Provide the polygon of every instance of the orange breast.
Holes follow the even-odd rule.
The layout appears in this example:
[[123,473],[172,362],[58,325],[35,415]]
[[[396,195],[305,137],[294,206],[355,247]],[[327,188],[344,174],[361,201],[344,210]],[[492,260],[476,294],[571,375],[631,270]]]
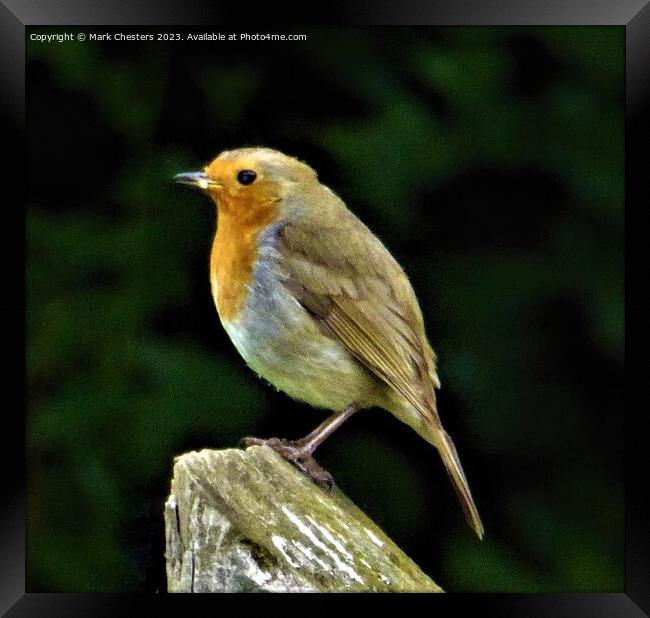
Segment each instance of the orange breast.
[[217,231],[213,242],[210,263],[211,280],[217,284],[213,288],[217,309],[222,320],[229,321],[237,320],[246,302],[248,285],[251,281],[258,252],[257,242],[261,232],[276,219],[279,213],[275,202],[253,204],[237,200],[237,204],[224,202],[222,197],[219,203],[217,227]]

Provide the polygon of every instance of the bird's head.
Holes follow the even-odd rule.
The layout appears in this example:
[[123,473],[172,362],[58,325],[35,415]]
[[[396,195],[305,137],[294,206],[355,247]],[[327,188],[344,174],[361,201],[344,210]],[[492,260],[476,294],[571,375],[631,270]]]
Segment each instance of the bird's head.
[[302,187],[306,188],[318,182],[316,172],[306,164],[271,148],[253,147],[222,152],[206,166],[203,171],[179,174],[174,177],[176,182],[197,187],[208,193],[220,210],[228,211],[241,217],[249,213],[253,214],[256,209],[267,208],[278,204],[281,200]]

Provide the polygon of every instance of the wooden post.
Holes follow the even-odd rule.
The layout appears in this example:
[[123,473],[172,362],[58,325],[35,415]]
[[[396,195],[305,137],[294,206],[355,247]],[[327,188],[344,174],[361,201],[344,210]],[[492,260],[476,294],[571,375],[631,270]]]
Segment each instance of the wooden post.
[[327,494],[266,446],[246,449],[206,450],[184,454],[175,460],[171,491],[165,507],[167,578],[169,592],[232,592],[415,591],[442,592],[441,588],[428,577],[388,538],[386,534],[336,488]]

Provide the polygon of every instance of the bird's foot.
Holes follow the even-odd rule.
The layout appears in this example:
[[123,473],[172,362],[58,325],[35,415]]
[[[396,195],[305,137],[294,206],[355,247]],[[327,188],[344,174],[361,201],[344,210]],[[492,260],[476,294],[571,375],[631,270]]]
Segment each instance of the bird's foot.
[[329,491],[334,484],[333,477],[314,460],[311,449],[307,447],[299,441],[292,442],[288,440],[277,438],[273,438],[265,439],[253,437],[246,437],[241,440],[240,445],[245,448],[252,446],[268,446],[324,490]]

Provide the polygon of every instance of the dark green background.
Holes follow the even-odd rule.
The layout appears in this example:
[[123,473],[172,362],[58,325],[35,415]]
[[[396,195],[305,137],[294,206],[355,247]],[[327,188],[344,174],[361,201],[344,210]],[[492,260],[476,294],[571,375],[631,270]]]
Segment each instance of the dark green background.
[[[377,410],[361,413],[319,450],[319,458],[346,492],[433,578],[449,591],[614,591],[623,589],[622,375],[623,367],[624,30],[619,28],[473,28],[283,29],[308,34],[308,42],[27,43],[27,84],[30,181],[27,219],[28,523],[28,590],[165,590],[162,510],[174,456],[190,449],[233,447],[243,435],[299,437],[324,417],[269,387],[245,367],[221,328],[210,296],[207,261],[216,216],[207,198],[171,184],[172,174],[199,169],[221,150],[244,145],[269,145],[306,160],[388,246],[408,272],[422,305],[431,342],[439,354],[442,384],[439,405],[443,422],[454,437],[486,526],[486,540],[480,544],[467,526],[435,450],[390,415]],[[28,33],[77,30],[31,29]]]

